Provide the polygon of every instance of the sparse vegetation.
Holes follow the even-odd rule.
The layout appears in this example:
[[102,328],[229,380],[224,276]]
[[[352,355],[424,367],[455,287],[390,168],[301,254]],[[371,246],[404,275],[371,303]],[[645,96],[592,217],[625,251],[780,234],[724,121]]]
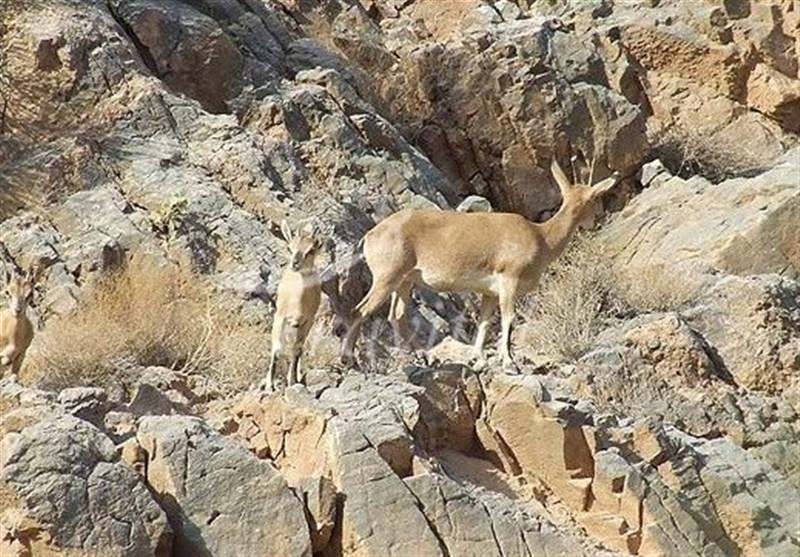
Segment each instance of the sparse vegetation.
[[616,301],[613,296],[613,273],[610,265],[597,248],[597,243],[589,236],[576,237],[566,252],[550,266],[542,279],[540,288],[523,300],[520,309],[523,321],[517,336],[517,343],[521,350],[529,350],[570,360],[577,358],[585,352],[601,329],[605,320],[613,311]]
[[715,184],[733,177],[753,175],[759,172],[767,161],[762,160],[745,145],[738,141],[732,141],[723,134],[706,134],[697,130],[676,125],[655,135],[651,139],[656,154],[672,174],[687,179],[697,175],[702,176]]
[[87,294],[73,313],[51,319],[39,335],[31,365],[23,371],[25,380],[44,388],[57,389],[79,385],[109,386],[120,374],[144,366],[163,366],[193,374],[207,375],[225,389],[241,389],[265,373],[269,354],[266,328],[240,323],[228,304],[221,302],[198,276],[172,265],[161,264],[145,258],[134,258],[124,269],[101,278],[87,288]]
[[693,299],[701,287],[701,285],[683,276],[671,273],[661,265],[654,265],[633,273],[624,269],[614,269],[614,296],[617,302],[617,307],[631,313],[640,313],[660,311],[675,311],[683,307]]
[[170,239],[175,235],[184,224],[187,216],[188,200],[182,197],[171,198],[163,207],[158,210],[153,212],[149,217],[153,231],[158,235],[165,238]]
[[615,268],[603,253],[602,247],[594,236],[586,234],[575,239],[565,254],[551,266],[542,281],[540,288],[522,302],[519,309],[524,321],[518,332],[517,343],[521,349],[567,360],[577,359],[590,347],[598,333],[613,319],[620,316],[659,311],[675,311],[686,305],[696,294],[700,286],[686,279],[669,274],[662,267],[654,266],[634,273],[623,269]]

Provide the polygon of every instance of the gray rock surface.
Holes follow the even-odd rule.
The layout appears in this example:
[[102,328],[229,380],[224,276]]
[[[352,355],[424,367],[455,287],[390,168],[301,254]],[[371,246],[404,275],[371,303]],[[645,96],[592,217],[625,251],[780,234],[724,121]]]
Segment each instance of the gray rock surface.
[[175,531],[174,546],[177,553],[191,555],[233,556],[261,554],[306,556],[311,554],[311,543],[302,503],[273,466],[257,459],[234,441],[223,437],[210,429],[206,422],[197,418],[177,416],[149,416],[141,418],[136,437],[148,456],[146,480],[166,512]]
[[114,445],[97,429],[81,419],[56,413],[42,417],[17,431],[6,430],[15,421],[13,412],[2,417],[5,426],[0,443],[0,492],[3,498],[2,524],[3,538],[0,546],[3,554],[53,554],[120,557],[125,556],[166,556],[171,554],[171,530],[165,513],[156,503],[148,490],[132,470],[118,461]]
[[601,234],[610,256],[624,265],[627,272],[634,274],[656,269],[663,273],[680,275],[687,281],[701,281],[705,275],[722,272],[740,275],[777,273],[797,279],[800,266],[800,255],[797,247],[800,243],[800,191],[797,186],[797,178],[800,173],[800,150],[789,152],[768,171],[753,178],[736,178],[714,185],[701,178],[685,180],[663,172],[652,179],[648,187],[606,226]]

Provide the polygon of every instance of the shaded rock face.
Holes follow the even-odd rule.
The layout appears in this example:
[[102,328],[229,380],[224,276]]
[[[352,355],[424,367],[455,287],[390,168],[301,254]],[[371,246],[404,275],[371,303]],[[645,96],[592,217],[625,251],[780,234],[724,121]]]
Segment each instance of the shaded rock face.
[[505,19],[490,3],[418,1],[399,6],[379,2],[283,3],[304,28],[316,31],[318,39],[338,52],[349,64],[357,84],[381,109],[410,130],[421,148],[463,194],[474,192],[489,196],[497,208],[536,217],[559,204],[557,189],[543,186],[550,180],[546,162],[554,155],[565,158],[574,155],[586,166],[577,168],[577,180],[586,179],[590,160],[597,155],[597,180],[607,176],[612,168],[627,173],[641,163],[649,146],[645,133],[645,112],[611,89],[601,59],[584,41],[543,17]]

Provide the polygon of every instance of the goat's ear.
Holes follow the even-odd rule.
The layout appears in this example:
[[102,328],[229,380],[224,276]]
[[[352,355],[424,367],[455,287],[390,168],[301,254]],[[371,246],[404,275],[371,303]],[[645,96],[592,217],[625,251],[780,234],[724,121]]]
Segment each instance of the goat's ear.
[[291,228],[286,220],[283,220],[280,226],[281,232],[286,242],[291,242],[293,236]]
[[555,157],[554,157],[551,164],[551,171],[554,178],[562,194],[571,188],[573,184],[567,177],[561,167],[558,163]]
[[4,283],[7,285],[11,283],[12,277],[11,270],[10,272],[7,265],[4,269],[3,275],[4,279]]
[[603,180],[596,185],[592,187],[592,197],[598,197],[606,193],[614,187],[618,183],[619,179],[619,174],[615,171],[611,176]]

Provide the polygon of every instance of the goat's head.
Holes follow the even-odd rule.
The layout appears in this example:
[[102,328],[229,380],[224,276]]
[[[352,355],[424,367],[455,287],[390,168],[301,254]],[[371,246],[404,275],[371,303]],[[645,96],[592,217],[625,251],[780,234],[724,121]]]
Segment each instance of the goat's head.
[[594,171],[595,161],[593,161],[589,176],[589,184],[573,183],[566,175],[554,157],[551,166],[552,174],[561,192],[564,205],[582,227],[592,227],[600,209],[599,199],[615,186],[619,179],[618,173],[614,172],[611,176],[592,186],[592,179]]
[[22,276],[15,272],[6,272],[5,280],[6,284],[6,293],[9,299],[9,304],[11,311],[16,315],[22,315],[31,302],[33,297],[35,285],[38,278],[38,268],[29,268]]
[[294,233],[286,221],[283,221],[281,225],[281,231],[289,246],[291,254],[290,264],[291,270],[300,272],[314,269],[315,258],[321,247],[319,239],[311,232],[304,230]]

